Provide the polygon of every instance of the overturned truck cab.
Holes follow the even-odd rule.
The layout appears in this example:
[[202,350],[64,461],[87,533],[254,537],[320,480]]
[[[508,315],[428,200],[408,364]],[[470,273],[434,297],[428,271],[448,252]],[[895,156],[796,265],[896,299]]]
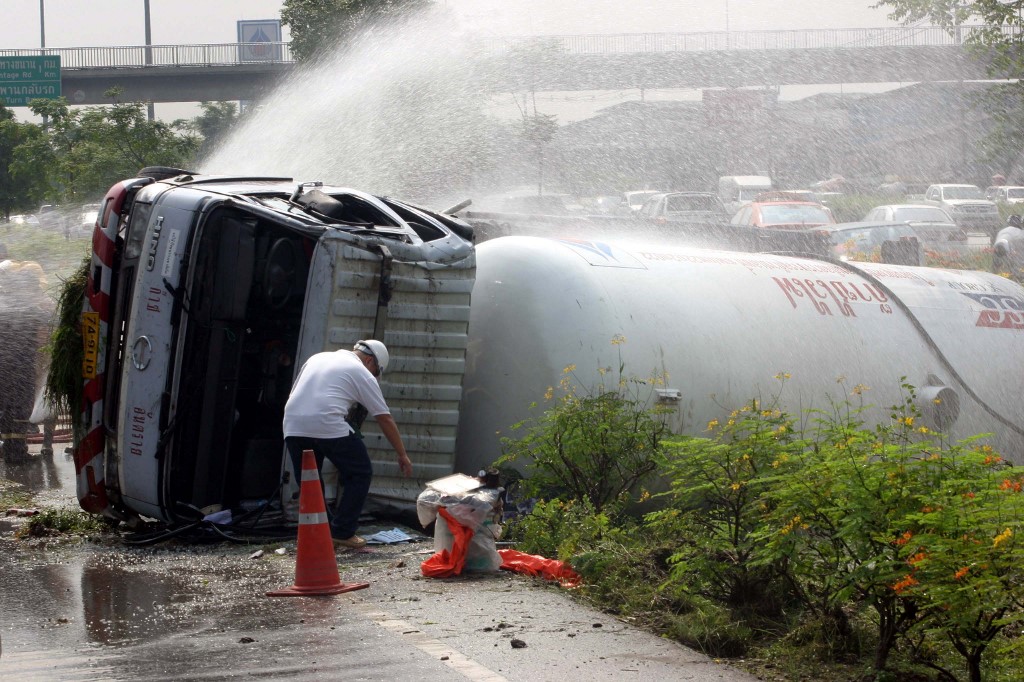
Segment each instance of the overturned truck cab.
[[454,217],[360,191],[286,179],[201,176],[170,169],[159,169],[116,184],[107,194],[97,220],[82,321],[84,398],[75,455],[79,501],[85,510],[121,520],[142,516],[173,523],[194,520],[203,509],[265,506],[281,494],[288,477],[281,422],[295,368],[316,352],[350,347],[358,338],[382,339],[391,351],[392,369],[381,384],[416,466],[412,480],[401,478],[383,436],[368,422],[363,432],[375,466],[374,497],[414,501],[421,480],[451,473],[465,359],[470,294],[476,273],[472,228]]

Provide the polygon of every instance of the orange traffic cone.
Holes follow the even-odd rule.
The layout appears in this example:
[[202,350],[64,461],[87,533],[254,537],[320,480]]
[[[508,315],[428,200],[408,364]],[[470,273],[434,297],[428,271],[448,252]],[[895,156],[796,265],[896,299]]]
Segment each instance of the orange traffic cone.
[[342,583],[340,577],[326,512],[323,494],[313,450],[304,450],[303,455],[301,477],[295,584],[290,587],[265,593],[271,597],[287,596],[332,595],[370,587],[368,583]]

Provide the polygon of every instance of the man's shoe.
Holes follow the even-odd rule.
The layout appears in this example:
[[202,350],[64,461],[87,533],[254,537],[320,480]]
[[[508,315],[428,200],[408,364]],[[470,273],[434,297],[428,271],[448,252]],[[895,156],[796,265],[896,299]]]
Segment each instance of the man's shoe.
[[361,548],[366,545],[366,540],[356,535],[344,539],[332,538],[333,542],[336,547],[343,547],[355,549]]

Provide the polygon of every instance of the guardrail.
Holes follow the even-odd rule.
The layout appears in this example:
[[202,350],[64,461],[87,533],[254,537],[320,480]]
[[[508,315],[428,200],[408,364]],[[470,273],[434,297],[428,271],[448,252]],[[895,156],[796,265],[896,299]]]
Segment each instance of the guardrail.
[[61,56],[61,69],[131,68],[162,67],[222,66],[249,64],[286,63],[294,62],[289,42],[259,42],[254,43],[200,44],[135,46],[50,48],[31,50],[0,50],[0,56],[12,56],[45,54]]
[[[545,50],[567,54],[625,54],[728,50],[772,50],[801,49],[946,46],[960,45],[976,32],[985,29],[980,26],[964,26],[951,32],[941,27],[923,26],[853,29],[821,29],[778,31],[566,35],[480,38],[477,42],[482,51],[499,54],[526,51],[532,53]],[[62,69],[215,66],[267,63],[294,63],[289,43],[282,42],[55,48],[15,50],[0,50],[0,56],[51,54],[60,55]],[[1018,27],[1004,27],[1004,35],[1020,35]]]

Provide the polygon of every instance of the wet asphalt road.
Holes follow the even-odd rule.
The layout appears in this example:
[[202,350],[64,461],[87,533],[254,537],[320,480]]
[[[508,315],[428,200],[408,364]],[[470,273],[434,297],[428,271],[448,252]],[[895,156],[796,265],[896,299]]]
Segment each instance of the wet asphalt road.
[[[369,589],[328,597],[268,598],[265,592],[294,584],[295,541],[248,545],[228,543],[189,545],[173,541],[142,547],[128,546],[117,538],[15,540],[12,532],[25,520],[8,516],[0,522],[0,680],[209,680],[232,679],[443,680],[682,680],[739,682],[755,678],[571,600],[561,589],[537,579],[503,572],[440,580],[420,577],[419,565],[433,550],[432,540],[338,553],[343,582],[369,582]],[[16,468],[0,464],[0,478],[26,481],[41,493],[41,505],[74,504],[71,464],[60,453],[51,460],[39,456]],[[394,527],[390,523],[361,527],[365,534]],[[513,649],[513,638],[527,644]]]

